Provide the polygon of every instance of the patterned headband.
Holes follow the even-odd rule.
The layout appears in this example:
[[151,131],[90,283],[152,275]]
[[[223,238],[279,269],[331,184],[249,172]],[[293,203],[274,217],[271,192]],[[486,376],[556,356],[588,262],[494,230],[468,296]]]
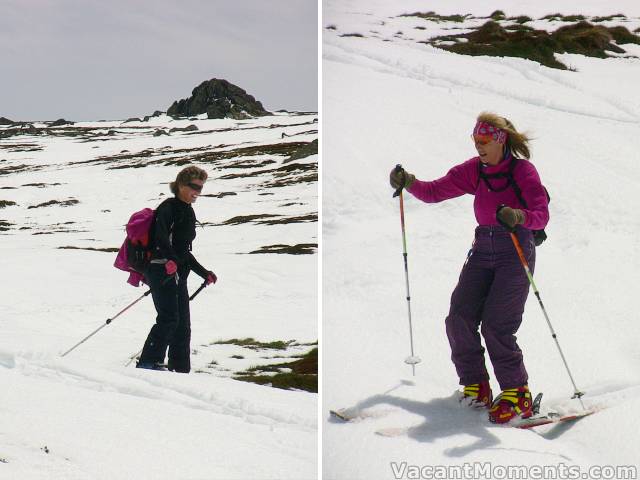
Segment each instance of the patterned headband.
[[477,122],[473,131],[473,135],[478,135],[491,136],[497,143],[501,144],[505,144],[508,136],[507,132],[504,130],[494,126],[488,123],[479,121]]

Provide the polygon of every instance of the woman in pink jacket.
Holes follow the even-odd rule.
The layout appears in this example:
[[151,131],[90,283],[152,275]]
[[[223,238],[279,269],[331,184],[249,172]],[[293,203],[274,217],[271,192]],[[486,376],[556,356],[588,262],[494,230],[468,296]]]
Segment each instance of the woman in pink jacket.
[[[515,230],[531,270],[535,267],[535,231],[543,230],[549,219],[547,195],[534,165],[530,162],[529,139],[525,134],[518,132],[509,120],[491,113],[481,113],[478,118],[472,135],[478,156],[454,167],[442,178],[432,181],[420,181],[404,170],[392,170],[390,177],[391,187],[407,189],[413,196],[427,203],[434,203],[468,194],[475,195],[474,210],[477,222],[474,241],[451,299],[450,310],[445,323],[454,363],[463,389],[463,397],[471,406],[488,408],[490,421],[503,424],[516,416],[526,418],[532,415],[532,400],[522,353],[514,337],[520,325],[529,288],[529,283],[510,236],[510,231]],[[502,391],[493,401],[480,333],[483,337],[495,375]]]

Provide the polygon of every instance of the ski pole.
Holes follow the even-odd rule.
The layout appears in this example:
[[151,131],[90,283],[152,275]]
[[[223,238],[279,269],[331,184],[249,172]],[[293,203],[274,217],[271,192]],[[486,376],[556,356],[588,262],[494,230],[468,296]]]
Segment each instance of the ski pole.
[[139,351],[133,354],[129,357],[129,361],[125,364],[125,367],[130,365],[133,361],[134,360],[141,354],[143,349],[140,349]]
[[[410,341],[411,355],[405,359],[405,363],[410,364],[412,367],[413,376],[415,376],[415,365],[421,361],[419,357],[414,355],[414,351],[412,325],[409,282],[408,267],[405,226],[404,213],[404,205],[402,191],[403,187],[402,185],[394,192],[393,197],[399,196],[400,213],[403,247],[403,253],[406,288],[407,295],[406,296],[408,311]],[[396,173],[402,171],[402,167],[399,163],[395,168]]]
[[65,356],[90,338],[97,333],[103,328],[108,325],[119,316],[141,300],[147,296],[151,293],[151,289],[150,289],[142,295],[137,299],[115,315],[114,317],[107,319],[105,323],[88,335],[83,339],[60,356],[64,357]]
[[194,299],[208,284],[206,279],[195,292],[191,295],[189,299],[190,301]]
[[[190,296],[189,300],[191,301],[208,285],[206,279],[195,292]],[[139,351],[133,354],[129,357],[129,361],[125,364],[125,366],[129,366],[142,352],[143,349],[140,349]]]
[[578,388],[571,372],[567,361],[558,341],[556,332],[554,330],[539,293],[528,264],[525,257],[520,243],[514,231],[509,228],[511,237],[516,250],[539,304],[541,308],[549,328],[568,374],[574,388],[574,394],[571,398],[578,398],[583,409],[585,408],[581,398],[584,394]]

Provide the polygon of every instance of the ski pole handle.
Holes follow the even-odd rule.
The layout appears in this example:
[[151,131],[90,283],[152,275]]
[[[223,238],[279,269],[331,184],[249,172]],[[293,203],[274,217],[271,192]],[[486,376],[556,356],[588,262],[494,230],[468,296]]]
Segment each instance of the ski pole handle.
[[[392,198],[399,196],[403,189],[403,186],[405,185],[401,185],[394,193]],[[404,170],[401,164],[397,164],[394,170],[396,173],[404,172]]]

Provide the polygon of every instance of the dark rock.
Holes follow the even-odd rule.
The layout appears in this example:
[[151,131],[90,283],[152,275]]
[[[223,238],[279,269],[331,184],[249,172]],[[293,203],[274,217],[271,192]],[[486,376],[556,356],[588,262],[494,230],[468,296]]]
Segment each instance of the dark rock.
[[14,122],[5,117],[0,117],[0,125],[12,125]]
[[135,122],[139,122],[143,121],[139,118],[135,117],[131,117],[129,118],[122,123]]
[[151,118],[159,117],[160,116],[164,114],[165,112],[160,111],[156,110],[157,111],[154,111],[152,115],[148,115],[144,117],[143,121],[147,121]]
[[173,117],[189,117],[206,113],[208,118],[231,118],[239,120],[259,116],[272,115],[266,111],[260,102],[241,88],[225,80],[219,79],[212,79],[202,83],[193,89],[191,97],[174,102],[166,113]]
[[114,136],[118,133],[114,130],[108,130],[107,135],[110,136]]
[[61,118],[51,123],[50,126],[54,127],[58,126],[69,125],[73,125],[74,123],[75,122],[64,120],[66,119]]
[[197,126],[193,124],[190,125],[186,127],[175,127],[169,130],[170,133],[184,131],[184,132],[197,131],[199,130]]
[[164,135],[169,135],[169,134],[166,130],[162,129],[157,129],[153,134],[154,137],[156,137]]
[[318,139],[315,139],[311,142],[302,144],[299,148],[293,151],[288,159],[283,162],[286,163],[296,160],[302,159],[307,157],[318,153]]
[[24,124],[22,125],[21,126],[21,133],[23,133],[35,135],[39,133],[39,131],[34,125],[30,124]]
[[281,254],[291,254],[295,255],[308,254],[314,254],[316,249],[317,249],[318,245],[314,243],[307,244],[300,244],[292,245],[280,244],[264,246],[259,250],[255,250],[248,253],[253,254],[264,254],[268,253]]
[[81,203],[76,199],[68,199],[70,200],[61,201],[57,200],[53,200],[36,205],[34,205],[27,207],[27,209],[31,209],[51,206],[52,205],[59,205],[63,207],[75,205],[79,203]]

